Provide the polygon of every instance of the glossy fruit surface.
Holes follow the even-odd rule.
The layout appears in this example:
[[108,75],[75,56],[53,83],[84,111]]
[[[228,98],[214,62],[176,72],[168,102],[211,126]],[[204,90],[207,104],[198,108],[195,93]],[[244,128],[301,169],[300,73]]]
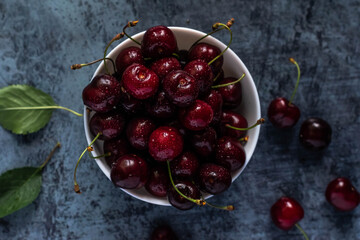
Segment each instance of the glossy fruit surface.
[[192,147],[198,155],[205,157],[212,155],[215,150],[216,146],[217,138],[217,134],[216,132],[213,128],[209,127],[205,129],[204,130],[195,132],[191,135],[190,140],[191,145]]
[[181,154],[170,163],[172,175],[175,177],[192,177],[197,173],[199,166],[199,161],[195,154],[191,152],[187,151],[188,152],[184,152]]
[[[168,199],[171,205],[181,210],[187,210],[193,208],[196,204],[186,199],[176,192],[176,190],[172,187],[170,187],[168,194]],[[199,199],[200,197],[200,192],[198,189],[191,181],[180,180],[175,182],[175,185],[178,190],[186,196],[195,199]]]
[[128,93],[127,93],[125,89],[122,89],[121,91],[120,100],[118,105],[119,109],[123,110],[126,113],[131,115],[134,114],[138,114],[143,112],[144,110],[144,102],[139,99],[134,98],[133,96]]
[[223,166],[227,168],[231,171],[234,171],[239,169],[245,164],[246,158],[245,150],[244,149],[240,142],[236,139],[231,137],[226,136],[219,139],[218,139],[215,152],[216,163]]
[[203,99],[206,103],[210,105],[213,111],[213,119],[211,123],[214,124],[215,124],[219,123],[221,118],[222,118],[223,106],[223,100],[221,95],[218,91],[212,90],[203,98]]
[[169,174],[168,176],[167,168],[164,166],[155,165],[157,166],[152,166],[149,174],[149,178],[146,183],[145,186],[146,190],[151,194],[158,197],[164,197],[167,195],[168,189],[170,185]]
[[126,48],[120,52],[115,61],[117,71],[121,76],[122,74],[126,68],[134,63],[136,63],[144,65],[145,63],[141,51],[141,49],[137,47],[132,46],[127,48]]
[[295,199],[287,197],[281,197],[271,208],[271,215],[272,219],[276,226],[280,228],[280,229],[287,230],[291,229],[294,225],[304,217],[304,211],[302,207]]
[[111,167],[114,162],[120,157],[130,152],[131,151],[131,147],[127,140],[123,135],[122,137],[116,138],[109,140],[104,141],[104,145],[103,146],[104,150],[104,154],[106,154],[110,153],[110,156],[106,156],[105,159],[109,167],[110,166]]
[[289,102],[286,98],[280,97],[278,97],[271,102],[268,108],[268,117],[270,121],[275,127],[280,128],[290,128],[294,126],[298,121],[300,117],[300,112],[299,108],[295,105],[293,103],[289,104]]
[[354,209],[359,205],[360,199],[360,194],[355,188],[352,184],[349,179],[341,177],[335,179],[328,184],[325,195],[328,202],[332,204],[333,206],[339,210],[344,211],[350,211]]
[[112,111],[113,112],[99,113],[95,113],[90,120],[89,125],[91,133],[95,136],[99,133],[101,133],[99,139],[104,140],[109,140],[118,137],[123,131],[125,127],[125,120],[124,116],[120,113],[119,113]]
[[201,59],[197,59],[190,62],[184,67],[184,71],[188,73],[193,76],[196,80],[199,86],[199,91],[200,95],[204,94],[209,92],[213,83],[213,79],[214,77],[212,70],[209,66],[207,62]]
[[150,67],[152,71],[153,70],[156,73],[160,80],[162,83],[162,81],[166,75],[175,70],[182,70],[180,62],[175,58],[173,57],[165,57],[167,58],[162,58],[152,63]]
[[199,180],[200,188],[205,191],[211,194],[215,195],[223,192],[229,188],[232,180],[231,175],[229,170],[221,166],[211,163],[207,163],[202,165],[201,166],[199,172]]
[[[189,50],[189,54],[188,57],[190,61],[192,60],[201,59],[207,62],[208,63],[220,54],[221,52],[219,48],[213,45],[206,43],[198,43]],[[209,66],[212,68],[214,75],[217,75],[221,70],[223,63],[223,55],[216,60]]]
[[302,123],[299,136],[300,140],[301,143],[306,147],[310,149],[319,150],[326,148],[330,143],[331,141],[332,130],[330,126],[325,120],[318,118],[309,118]]
[[228,136],[236,138],[240,138],[245,136],[247,132],[245,129],[245,131],[233,129],[225,126],[228,124],[234,127],[241,128],[246,128],[248,127],[248,123],[245,117],[242,116],[242,115],[232,111],[226,110],[222,112],[222,115],[220,128],[222,136]]
[[[224,107],[231,108],[235,108],[239,106],[241,104],[242,100],[242,92],[241,81],[234,84],[233,84],[223,87],[217,89],[220,93],[222,95]],[[230,83],[235,81],[238,79],[230,77],[228,77],[216,83],[217,85]]]
[[148,102],[146,104],[146,108],[148,113],[154,117],[163,119],[164,118],[169,118],[175,115],[176,111],[177,110],[175,105],[171,103],[169,99],[166,96],[164,91],[160,91],[155,97]]
[[130,120],[127,126],[126,131],[127,138],[129,142],[135,149],[142,150],[146,150],[148,147],[149,138],[151,133],[156,129],[156,125],[152,119],[145,117],[139,117]]
[[182,124],[188,129],[193,131],[197,131],[205,129],[209,125],[213,118],[213,112],[211,107],[205,102],[200,100],[196,100],[194,104],[187,108],[184,108],[179,110],[179,119]]

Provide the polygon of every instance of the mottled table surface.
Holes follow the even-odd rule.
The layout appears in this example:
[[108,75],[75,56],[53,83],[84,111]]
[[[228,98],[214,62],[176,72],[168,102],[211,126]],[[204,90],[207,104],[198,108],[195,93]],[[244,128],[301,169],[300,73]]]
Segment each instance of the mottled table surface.
[[[33,204],[0,220],[0,239],[147,239],[153,228],[162,223],[169,223],[181,239],[302,239],[301,234],[295,229],[285,232],[275,227],[270,219],[269,208],[282,195],[292,196],[301,203],[306,214],[300,224],[307,232],[311,239],[321,240],[330,239],[360,239],[360,206],[355,211],[343,213],[335,211],[325,200],[324,192],[328,182],[338,176],[348,177],[360,190],[360,146],[358,137],[360,128],[360,36],[359,32],[360,14],[360,2],[355,0],[341,1],[212,1],[63,1],[32,1],[6,0],[0,2],[0,88],[12,84],[27,84],[35,86],[53,96],[57,104],[82,112],[81,91],[92,75],[96,66],[74,72],[68,67],[74,63],[80,63],[99,58],[106,44],[122,27],[129,20],[141,19],[133,33],[142,31],[153,25],[185,26],[207,32],[213,23],[219,21],[225,22],[231,17],[235,17],[233,48],[247,66],[253,77],[259,92],[263,117],[271,99],[277,96],[290,96],[296,79],[296,70],[287,59],[292,56],[301,64],[302,78],[295,101],[302,111],[300,122],[311,116],[324,118],[331,124],[333,131],[333,141],[325,151],[315,153],[304,150],[298,141],[299,123],[291,131],[278,131],[268,122],[262,126],[257,147],[249,165],[229,190],[212,199],[220,203],[234,203],[237,209],[230,213],[205,207],[183,212],[173,208],[153,205],[136,200],[113,186],[92,160],[88,159],[82,162],[78,172],[78,178],[82,185],[83,195],[76,195],[73,191],[73,171],[77,158],[86,144],[82,119],[62,111],[55,111],[49,124],[39,132],[25,136],[18,136],[0,128],[1,163],[0,172],[23,166],[36,166],[41,164],[57,140],[63,145],[44,170],[42,192]],[[223,42],[229,41],[227,34],[216,34]]]

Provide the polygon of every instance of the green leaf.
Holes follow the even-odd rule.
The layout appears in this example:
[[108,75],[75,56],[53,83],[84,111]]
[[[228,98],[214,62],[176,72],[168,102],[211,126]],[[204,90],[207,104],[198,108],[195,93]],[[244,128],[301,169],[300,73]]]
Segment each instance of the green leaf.
[[42,181],[41,172],[41,168],[31,167],[24,167],[7,171],[0,176],[0,218],[8,215],[28,205],[34,201],[40,193]]
[[36,88],[26,85],[12,85],[4,88],[0,89],[0,125],[16,134],[26,134],[38,131],[48,123],[51,117],[53,110],[47,107],[55,105],[54,101],[51,96]]

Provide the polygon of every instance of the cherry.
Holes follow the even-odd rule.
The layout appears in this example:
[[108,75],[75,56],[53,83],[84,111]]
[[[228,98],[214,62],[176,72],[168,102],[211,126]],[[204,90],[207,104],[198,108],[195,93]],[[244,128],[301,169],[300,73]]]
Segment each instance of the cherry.
[[213,118],[213,112],[211,107],[205,102],[200,100],[196,100],[194,104],[187,108],[180,109],[179,112],[179,119],[180,121],[187,129],[195,131],[203,130],[204,129],[209,125]]
[[122,83],[124,88],[129,94],[138,99],[146,99],[152,96],[156,93],[159,86],[159,79],[157,75],[151,70],[147,68],[143,65],[136,63],[134,63],[125,70],[122,76]]
[[138,156],[133,154],[127,154],[120,157],[112,166],[110,174],[111,180],[115,186],[127,189],[133,189],[143,187],[148,177],[148,170],[146,162]]
[[219,92],[215,90],[212,90],[204,97],[203,101],[210,105],[213,111],[213,119],[211,123],[214,124],[215,124],[219,123],[221,118],[222,118],[222,113],[223,101],[222,96]]
[[141,51],[141,49],[137,47],[132,46],[122,50],[117,57],[115,61],[116,65],[117,71],[121,76],[122,74],[126,68],[134,63],[136,63],[144,65],[145,63]]
[[95,136],[99,133],[101,133],[99,139],[106,140],[112,139],[118,137],[123,131],[125,127],[125,119],[121,113],[119,113],[112,111],[113,112],[99,113],[99,112],[94,114],[90,120],[89,125],[91,133]]
[[162,126],[153,131],[150,136],[149,141],[149,153],[155,160],[160,161],[169,161],[177,157],[182,152],[183,148],[183,139],[179,131],[175,128],[166,126]]
[[173,57],[165,57],[167,58],[162,58],[152,63],[150,67],[157,75],[159,78],[161,82],[167,74],[175,70],[182,70],[180,62],[175,58]]
[[226,127],[227,124],[238,128],[246,128],[248,127],[248,123],[246,119],[241,115],[235,112],[230,111],[226,110],[228,111],[223,111],[221,121],[221,134],[224,136],[230,136],[236,138],[240,138],[245,136],[247,131],[243,131],[232,129],[228,127]]
[[126,134],[130,144],[136,149],[141,150],[146,150],[148,147],[149,138],[151,133],[156,129],[156,125],[155,124],[150,118],[143,117],[139,117],[129,121],[126,131]]
[[[235,84],[231,84],[227,86],[223,87],[220,87],[218,90],[221,95],[223,99],[223,101],[224,107],[231,108],[235,108],[239,106],[241,104],[242,100],[242,89],[241,84],[242,83],[238,82]],[[221,85],[231,83],[235,81],[237,81],[237,79],[230,77],[226,78],[223,78],[225,79],[219,81],[218,84]]]
[[229,170],[221,166],[211,163],[208,163],[201,165],[199,172],[199,184],[201,189],[213,195],[221,193],[228,189],[230,187],[232,180],[231,175]]
[[129,114],[137,114],[143,112],[144,106],[143,102],[140,100],[135,98],[126,92],[125,89],[122,89],[121,92],[119,104],[120,108],[124,110],[124,112],[128,113]]
[[189,62],[188,59],[188,53],[190,53],[186,50],[181,50],[178,52],[179,60],[180,63],[182,67],[183,69],[188,62]]
[[114,106],[119,102],[120,98],[120,88],[121,88],[120,84],[116,78],[110,75],[101,75],[94,77],[92,81],[83,89],[82,96],[84,104],[93,110],[97,112],[107,112],[113,109]]
[[209,157],[214,152],[216,145],[217,140],[217,136],[216,132],[213,128],[209,127],[205,129],[205,130],[193,133],[190,139],[191,144],[198,155],[205,157]]
[[144,34],[141,46],[142,53],[145,58],[151,58],[156,59],[170,56],[177,51],[177,42],[175,36],[171,30],[165,26],[155,26],[148,29]]
[[[221,54],[221,52],[219,48],[213,45],[206,43],[199,43],[195,45],[189,50],[189,54],[188,56],[190,61],[198,59],[202,59],[208,63],[211,61],[216,57]],[[215,75],[217,75],[221,70],[223,63],[223,56],[221,56],[213,62],[210,66],[212,69]]]
[[176,235],[170,226],[166,225],[162,225],[155,228],[151,235],[151,240],[178,240],[177,236]]
[[147,181],[145,185],[146,190],[151,194],[158,197],[165,197],[167,194],[170,182],[169,183],[169,178],[166,167],[161,165],[157,165],[152,167],[150,171],[149,178]]
[[304,217],[304,211],[302,207],[295,199],[288,197],[281,197],[281,198],[277,200],[271,208],[271,216],[273,221],[277,227],[283,230],[290,230],[295,224],[299,229],[299,225],[296,223],[299,221]]
[[359,205],[360,199],[360,194],[355,188],[352,184],[349,179],[343,177],[339,177],[330,182],[327,187],[325,195],[328,202],[332,204],[336,209],[343,211],[349,211],[354,209]]
[[170,162],[171,170],[172,174],[176,177],[192,177],[197,173],[199,166],[199,161],[195,154],[191,152],[183,152],[182,154]]
[[193,76],[196,80],[199,86],[199,94],[201,95],[209,92],[213,83],[213,78],[214,78],[212,70],[206,61],[205,61],[201,59],[197,59],[190,62],[184,67],[184,71],[188,73]]
[[298,107],[292,103],[290,103],[287,99],[282,97],[278,97],[271,102],[268,108],[268,117],[270,121],[275,127],[282,128],[290,128],[294,126],[298,121],[300,117],[300,111]]
[[185,107],[189,106],[194,103],[198,95],[199,91],[199,86],[196,81],[194,77],[184,71],[180,70],[176,70],[171,72],[164,78],[163,83],[163,88],[167,98],[174,104],[180,107]]
[[[119,137],[121,138],[116,138],[109,140],[104,141],[104,145],[103,145],[105,156],[106,154],[105,159],[108,165],[111,167],[114,162],[120,157],[130,152],[130,145],[125,137]],[[106,155],[109,154],[111,155]]]
[[184,139],[188,134],[189,130],[184,127],[178,120],[174,120],[172,121],[171,121],[168,125],[177,129],[180,133],[183,138]]
[[[195,203],[188,200],[182,196],[172,187],[171,186],[168,192],[168,199],[171,205],[181,210],[187,210],[192,208],[196,205]],[[200,197],[200,192],[196,186],[190,181],[183,180],[179,180],[175,182],[175,186],[181,193],[190,198],[195,199],[199,199]]]
[[300,142],[306,147],[310,149],[318,150],[326,148],[330,143],[331,142],[331,138],[332,130],[330,126],[325,120],[318,118],[309,118],[302,123],[300,130],[299,139],[300,137]]
[[234,171],[240,169],[244,164],[246,160],[246,156],[245,151],[243,147],[239,141],[231,137],[225,136],[218,139],[215,152],[215,160],[218,164],[223,166],[227,168],[231,171]]
[[289,102],[286,98],[280,97],[279,97],[273,100],[270,104],[268,108],[268,117],[270,121],[275,127],[282,128],[290,128],[294,126],[298,121],[300,117],[300,111],[298,107],[294,104],[292,102],[298,87],[300,78],[300,70],[299,66],[296,61],[292,58],[290,58],[289,61],[296,65],[298,72],[298,76],[295,88]]
[[146,108],[148,113],[154,117],[157,118],[169,118],[175,115],[176,110],[176,106],[171,103],[166,97],[164,91],[160,91],[151,101],[146,104]]

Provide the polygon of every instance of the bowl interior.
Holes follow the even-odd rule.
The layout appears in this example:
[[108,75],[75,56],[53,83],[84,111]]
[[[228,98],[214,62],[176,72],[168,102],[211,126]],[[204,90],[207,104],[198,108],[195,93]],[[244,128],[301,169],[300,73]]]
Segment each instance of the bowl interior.
[[[243,115],[247,120],[249,125],[255,123],[260,117],[260,104],[257,90],[249,71],[237,55],[229,48],[224,55],[224,60],[223,69],[226,77],[231,77],[238,78],[244,73],[246,74],[245,78],[241,80],[243,99],[241,104],[235,111]],[[192,29],[180,27],[170,27],[177,39],[179,50],[187,49],[188,50],[193,43],[201,37],[205,35],[205,33]],[[232,182],[236,179],[245,168],[249,162],[256,146],[258,139],[260,127],[257,127],[248,131],[249,140],[245,146],[246,158],[245,165],[239,170],[232,172]],[[143,188],[135,190],[131,190],[121,189],[124,191],[134,197],[143,201],[155,204],[167,206],[170,205],[167,198],[161,198],[153,196]],[[107,56],[115,60],[118,54],[125,48],[131,46],[139,46],[130,40],[126,39],[112,50]],[[85,106],[84,111],[84,123],[86,138],[89,145],[94,137],[90,132],[89,127],[89,121],[92,115],[87,112]],[[110,179],[110,168],[106,163],[104,158],[98,158],[95,161],[106,176]],[[201,41],[217,46],[221,50],[225,49],[227,45],[210,36]],[[99,156],[103,154],[103,141],[96,141],[92,154],[95,156]],[[100,63],[93,77],[105,72],[103,63]],[[141,42],[144,32],[140,32],[132,37]],[[204,194],[204,198],[208,198],[212,195]]]

